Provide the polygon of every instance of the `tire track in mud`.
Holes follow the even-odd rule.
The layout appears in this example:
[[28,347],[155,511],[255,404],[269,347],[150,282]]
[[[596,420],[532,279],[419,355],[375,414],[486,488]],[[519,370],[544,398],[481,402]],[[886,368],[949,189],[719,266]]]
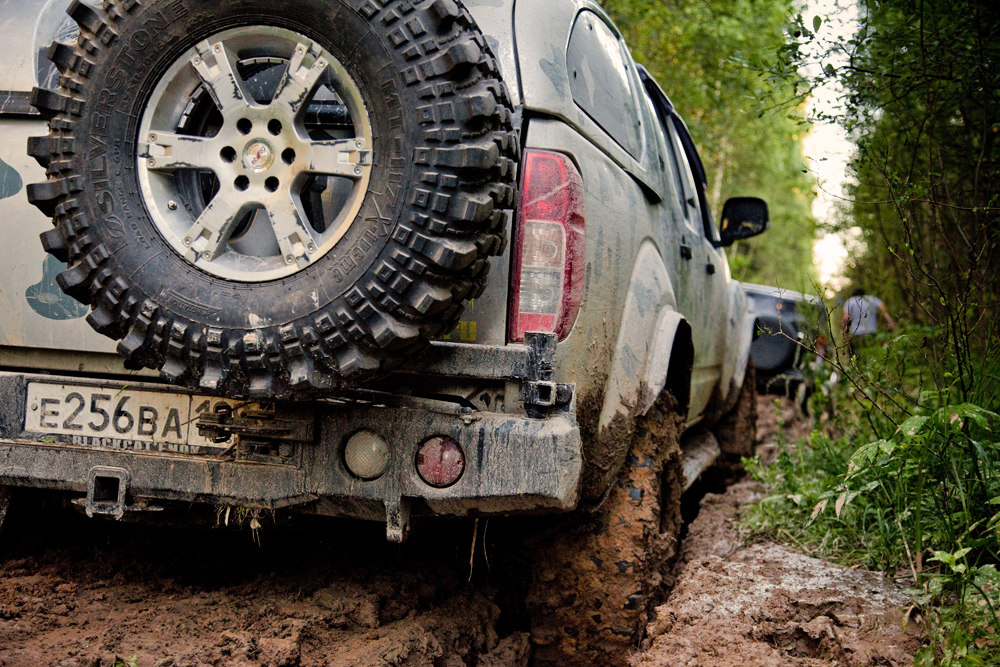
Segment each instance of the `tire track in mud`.
[[[203,513],[201,525],[180,524],[196,511],[165,512],[146,523],[89,520],[54,496],[21,491],[0,541],[0,667],[125,667],[222,667],[278,665],[477,667],[527,667],[531,661],[530,624],[526,604],[530,591],[530,535],[559,527],[568,517],[434,520],[418,523],[410,540],[402,545],[386,543],[383,524],[286,514],[256,516],[262,527],[252,532],[246,516],[242,526],[212,527],[225,517]],[[745,549],[734,525],[741,505],[754,496],[741,484],[726,490],[709,477],[685,497],[687,524],[679,567],[665,577],[643,646],[628,659],[632,665],[705,664],[764,664],[821,667],[878,658],[895,665],[905,664],[905,653],[920,642],[914,633],[897,634],[898,592],[874,575],[848,572],[761,544]],[[764,441],[773,433],[773,397],[758,402]],[[815,592],[810,575],[844,582],[844,588]],[[774,577],[792,576],[796,585],[768,583]],[[793,422],[794,406],[785,406],[782,419]],[[782,575],[781,566],[791,563],[798,569]],[[743,595],[750,586],[761,595]],[[742,608],[728,610],[738,598]]]

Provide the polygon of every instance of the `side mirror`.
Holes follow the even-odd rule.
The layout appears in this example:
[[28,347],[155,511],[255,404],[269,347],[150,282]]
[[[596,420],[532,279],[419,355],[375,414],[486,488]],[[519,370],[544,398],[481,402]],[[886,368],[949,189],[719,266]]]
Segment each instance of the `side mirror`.
[[770,224],[767,204],[764,200],[754,197],[735,197],[727,200],[724,205],[721,217],[720,228],[720,246],[728,246],[738,240],[749,238],[760,234],[767,230]]

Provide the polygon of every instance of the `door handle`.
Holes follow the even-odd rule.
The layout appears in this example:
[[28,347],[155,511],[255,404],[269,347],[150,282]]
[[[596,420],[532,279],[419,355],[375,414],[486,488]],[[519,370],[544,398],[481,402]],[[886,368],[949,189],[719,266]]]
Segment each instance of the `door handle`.
[[690,246],[682,243],[680,246],[680,254],[683,259],[687,260],[691,260],[693,256]]

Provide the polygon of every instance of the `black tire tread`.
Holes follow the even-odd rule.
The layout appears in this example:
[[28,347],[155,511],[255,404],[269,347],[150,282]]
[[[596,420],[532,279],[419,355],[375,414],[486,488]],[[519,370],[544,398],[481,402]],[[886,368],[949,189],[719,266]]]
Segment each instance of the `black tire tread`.
[[722,454],[713,467],[720,482],[731,483],[737,480],[745,474],[742,459],[754,456],[756,444],[757,400],[755,367],[752,358],[748,363],[743,382],[735,404],[712,428]]

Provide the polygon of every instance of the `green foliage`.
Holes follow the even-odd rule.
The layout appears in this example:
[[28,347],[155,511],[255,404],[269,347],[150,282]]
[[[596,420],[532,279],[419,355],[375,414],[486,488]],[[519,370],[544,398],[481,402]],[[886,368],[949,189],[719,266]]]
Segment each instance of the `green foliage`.
[[911,321],[943,328],[936,354],[954,356],[961,392],[972,389],[975,370],[969,366],[969,353],[984,354],[997,347],[1000,280],[1000,72],[995,65],[1000,59],[1000,15],[996,3],[932,0],[916,3],[894,0],[867,4],[859,33],[842,53],[848,60],[835,74],[847,94],[841,120],[859,147],[853,165],[857,180],[849,190],[853,202],[841,226],[860,228],[866,250],[851,259],[847,273],[856,284],[878,286],[880,297]]
[[603,0],[603,4],[623,33],[636,61],[643,63],[657,79],[685,119],[701,153],[708,174],[710,201],[713,211],[720,212],[723,200],[732,196],[760,196],[769,203],[772,228],[764,235],[730,248],[730,267],[736,279],[808,291],[816,276],[811,256],[816,224],[811,214],[812,181],[807,177],[801,142],[808,130],[799,108],[788,110],[765,101],[777,84],[788,97],[795,87],[775,78],[769,82],[752,65],[786,45],[785,28],[794,4],[787,0],[673,0]]
[[[834,81],[843,93],[841,111],[835,115],[857,144],[851,200],[843,210],[842,228],[861,230],[862,250],[849,259],[850,280],[878,294],[906,326],[903,337],[879,337],[855,356],[841,351],[833,360],[842,379],[837,449],[851,458],[832,480],[797,465],[778,478],[770,471],[757,470],[777,491],[771,514],[759,513],[759,526],[772,531],[798,519],[803,544],[818,545],[819,531],[859,535],[865,553],[852,554],[871,568],[908,570],[920,586],[916,596],[931,621],[931,643],[918,657],[918,664],[998,664],[1000,657],[993,635],[1000,630],[996,592],[1000,532],[1000,447],[996,433],[1000,368],[1000,74],[1000,7],[993,3],[964,0],[885,0],[862,3],[858,31],[851,40],[825,36],[825,23],[796,18],[788,45],[760,63],[773,79],[806,89]],[[779,497],[792,483],[797,487],[812,479],[811,498],[823,505],[810,523]],[[798,68],[811,62],[816,74],[803,83]],[[787,520],[779,515],[786,504],[791,511]]]
[[[996,614],[1000,607],[1000,575],[993,564],[975,568],[967,573],[963,570],[958,575],[970,583],[965,589],[966,594],[959,603],[951,607],[932,609],[930,622],[931,643],[917,653],[915,664],[919,667],[930,667],[934,665],[957,665],[984,666],[1000,664],[1000,647],[991,629],[996,627]],[[965,567],[959,562],[961,555],[942,553],[940,559],[954,569]],[[928,596],[944,592],[944,586],[933,586],[931,592],[922,595],[918,593],[918,600],[928,600]],[[947,582],[949,577],[940,577],[930,583]]]
[[[747,515],[748,526],[815,554],[906,578],[915,584],[912,594],[930,621],[931,644],[918,656],[918,664],[997,665],[1000,653],[993,636],[1000,631],[1000,592],[996,566],[1000,558],[1000,406],[994,384],[972,393],[970,402],[962,401],[954,360],[934,367],[928,340],[943,333],[929,328],[910,328],[898,335],[880,335],[849,358],[844,351],[833,362],[844,381],[814,398],[816,412],[834,415],[823,432],[814,432],[809,443],[785,448],[771,467],[749,461],[749,470],[769,487],[769,496]],[[993,355],[973,359],[978,377],[997,377],[1000,361]]]

